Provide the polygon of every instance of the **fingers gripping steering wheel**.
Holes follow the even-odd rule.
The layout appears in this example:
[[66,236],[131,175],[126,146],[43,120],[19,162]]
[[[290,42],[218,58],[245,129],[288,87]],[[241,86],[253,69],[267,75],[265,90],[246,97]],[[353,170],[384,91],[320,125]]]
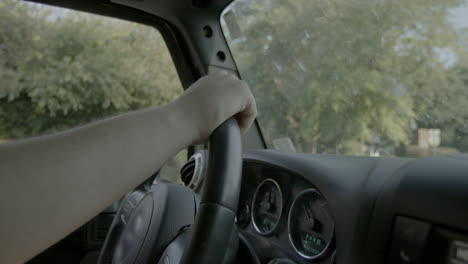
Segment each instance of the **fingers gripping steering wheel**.
[[198,207],[195,196],[191,189],[177,184],[161,183],[152,186],[148,189],[138,189],[125,198],[113,221],[111,228],[106,238],[98,263],[103,264],[157,263],[170,264],[182,263],[187,264],[215,264],[223,263],[231,239],[235,231],[234,224],[240,192],[242,165],[242,147],[240,131],[237,122],[234,118],[230,118],[213,132],[210,139],[208,168],[199,205]]

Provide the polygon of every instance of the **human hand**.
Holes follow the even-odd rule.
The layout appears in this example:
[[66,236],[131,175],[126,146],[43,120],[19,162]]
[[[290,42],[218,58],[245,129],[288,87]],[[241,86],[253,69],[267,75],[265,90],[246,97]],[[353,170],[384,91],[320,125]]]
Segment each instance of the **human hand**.
[[186,120],[195,130],[192,136],[192,144],[199,144],[205,142],[213,131],[226,120],[234,115],[243,134],[251,127],[257,113],[255,100],[246,82],[238,79],[235,75],[222,71],[216,73],[204,76],[197,81],[181,96],[176,101],[177,107],[181,107],[185,113],[183,117],[191,120]]

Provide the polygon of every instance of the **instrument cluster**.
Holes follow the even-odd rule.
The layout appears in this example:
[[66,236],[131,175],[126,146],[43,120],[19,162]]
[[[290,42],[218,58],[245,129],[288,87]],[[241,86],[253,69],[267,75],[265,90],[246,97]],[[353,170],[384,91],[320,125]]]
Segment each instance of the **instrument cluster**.
[[[310,184],[301,179],[297,179],[295,175],[276,175],[262,175],[258,177],[252,177],[243,184],[237,217],[237,224],[240,230],[254,238],[258,237],[267,243],[281,245],[302,260],[308,262],[320,262],[325,259],[331,259],[334,252],[334,221],[326,200],[320,192]],[[244,174],[244,179],[249,176]]]

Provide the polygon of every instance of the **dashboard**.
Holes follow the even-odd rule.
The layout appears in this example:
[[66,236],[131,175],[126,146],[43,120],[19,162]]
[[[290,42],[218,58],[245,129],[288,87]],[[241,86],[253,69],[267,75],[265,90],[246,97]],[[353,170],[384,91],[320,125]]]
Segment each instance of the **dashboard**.
[[237,225],[240,235],[252,255],[253,263],[392,263],[415,263],[468,264],[468,155],[457,154],[423,159],[359,157],[333,155],[291,154],[263,150],[249,152],[244,155],[243,179],[237,215]]

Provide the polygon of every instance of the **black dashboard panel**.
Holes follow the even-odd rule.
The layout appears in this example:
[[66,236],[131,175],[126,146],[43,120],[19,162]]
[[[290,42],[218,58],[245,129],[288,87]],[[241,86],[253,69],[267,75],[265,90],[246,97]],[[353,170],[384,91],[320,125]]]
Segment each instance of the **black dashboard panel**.
[[[368,254],[367,262],[374,262],[385,257],[390,258],[388,249],[390,245],[388,239],[392,234],[395,224],[395,215],[411,218],[429,224],[430,228],[426,243],[421,249],[420,263],[451,263],[449,253],[440,245],[434,245],[434,236],[442,230],[449,230],[454,233],[453,237],[457,237],[461,241],[468,242],[468,154],[454,154],[417,160],[413,160],[400,169],[394,172],[393,176],[386,184],[382,194],[378,197],[366,246],[375,254]],[[464,264],[468,263],[468,256],[464,262],[456,262]]]
[[[440,255],[438,263],[449,263],[447,259],[449,249],[434,250],[439,244],[435,234],[451,232],[459,241],[463,242],[468,231],[468,155],[449,155],[424,159],[360,157],[350,156],[282,153],[264,150],[249,152],[244,155],[244,170],[241,197],[241,203],[253,195],[258,184],[264,179],[271,178],[278,182],[284,194],[284,209],[288,212],[294,198],[302,191],[309,188],[314,188],[320,192],[327,202],[335,223],[335,242],[337,263],[430,263],[424,256]],[[287,236],[287,216],[283,213],[278,229],[270,235],[260,235],[253,227],[251,221],[240,229],[256,248],[264,263],[273,258],[288,258],[298,263],[331,263],[331,250],[325,258],[317,260],[307,260],[298,255],[292,247]],[[429,224],[428,233],[420,247],[420,258],[411,258],[402,246],[396,246],[401,256],[409,258],[394,260],[390,260],[395,241],[400,241],[392,238],[397,218],[409,219]]]

